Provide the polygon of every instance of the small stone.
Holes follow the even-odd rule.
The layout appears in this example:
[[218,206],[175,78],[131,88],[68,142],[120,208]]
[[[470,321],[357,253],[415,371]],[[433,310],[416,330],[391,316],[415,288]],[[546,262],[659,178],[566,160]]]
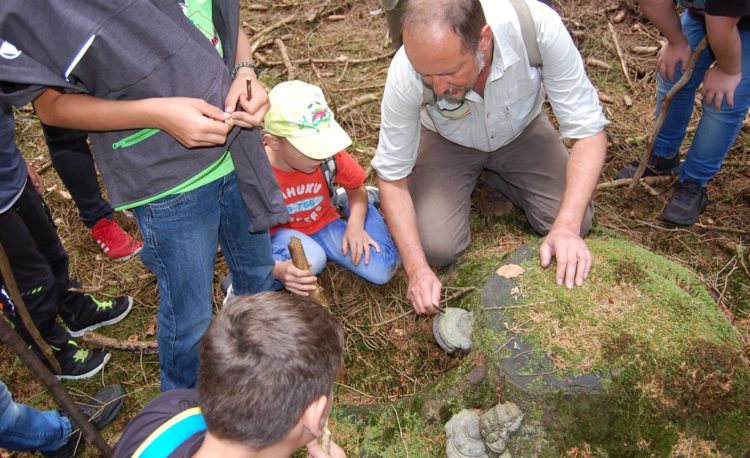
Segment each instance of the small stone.
[[460,351],[460,352],[467,353],[471,351],[472,345],[471,335],[473,326],[473,314],[465,310],[458,308],[448,307],[444,309],[445,313],[437,315],[433,323],[433,332],[436,340],[443,350],[450,354]]
[[488,458],[487,452],[479,428],[480,418],[478,414],[470,410],[465,409],[452,417],[445,425],[444,429],[448,438],[446,445],[446,458]]
[[523,414],[518,406],[513,403],[509,402],[507,403],[501,403],[495,406],[482,415],[480,419],[480,431],[491,456],[497,456],[503,452],[506,448],[509,435],[517,430],[520,426],[523,419]]

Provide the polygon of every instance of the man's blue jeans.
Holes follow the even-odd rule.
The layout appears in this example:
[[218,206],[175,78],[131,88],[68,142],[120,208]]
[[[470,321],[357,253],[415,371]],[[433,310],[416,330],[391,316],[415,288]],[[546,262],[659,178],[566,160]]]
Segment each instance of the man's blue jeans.
[[292,258],[287,247],[292,236],[298,237],[302,243],[311,271],[315,275],[319,274],[325,267],[327,259],[331,260],[361,277],[373,283],[380,285],[387,283],[392,277],[400,263],[398,252],[381,215],[373,205],[369,203],[365,226],[365,231],[379,244],[380,252],[376,252],[374,247],[370,247],[370,262],[366,264],[362,255],[358,266],[351,261],[351,251],[344,257],[341,246],[347,222],[340,218],[330,223],[316,233],[308,236],[301,232],[295,230],[284,228],[277,230],[272,237],[273,255],[275,260],[285,261]]
[[[750,32],[739,31],[742,44],[742,78],[734,94],[734,107],[729,107],[725,99],[719,111],[703,103],[703,114],[696,129],[693,140],[681,169],[680,180],[691,179],[699,182],[704,186],[720,169],[724,158],[737,138],[750,103]],[[714,62],[715,58],[710,49],[706,49],[698,59],[695,70],[690,80],[685,86],[672,100],[663,126],[656,139],[653,155],[663,158],[671,158],[677,154],[686,134],[686,130],[692,114],[696,90],[702,81],[709,66]],[[693,50],[706,34],[705,24],[685,12],[681,19],[683,31]],[[682,74],[679,64],[673,82],[666,81],[659,73],[658,78],[658,96],[656,112],[660,112],[661,102],[668,91]]]
[[225,177],[191,191],[167,197],[133,209],[145,242],[141,255],[142,263],[156,274],[160,296],[157,336],[161,369],[161,391],[194,387],[197,375],[199,342],[209,325],[212,315],[212,289],[217,251],[219,241],[233,279],[233,289],[236,295],[265,291],[272,288],[274,281],[272,274],[273,262],[268,231],[250,233],[248,229],[250,221],[240,195],[235,171]]
[[53,410],[41,411],[26,405],[14,402],[11,394],[6,385],[0,381],[0,448],[16,451],[29,451],[36,450],[48,452],[58,449],[65,445],[72,430],[71,422],[67,417],[61,416],[58,412]]

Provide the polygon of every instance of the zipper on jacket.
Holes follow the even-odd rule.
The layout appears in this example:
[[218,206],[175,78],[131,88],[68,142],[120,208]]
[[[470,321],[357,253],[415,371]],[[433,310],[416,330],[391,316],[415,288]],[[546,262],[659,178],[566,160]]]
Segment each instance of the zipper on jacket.
[[160,129],[146,128],[132,134],[112,144],[112,149],[115,150],[120,148],[124,148],[129,147],[147,139],[159,132],[160,132]]

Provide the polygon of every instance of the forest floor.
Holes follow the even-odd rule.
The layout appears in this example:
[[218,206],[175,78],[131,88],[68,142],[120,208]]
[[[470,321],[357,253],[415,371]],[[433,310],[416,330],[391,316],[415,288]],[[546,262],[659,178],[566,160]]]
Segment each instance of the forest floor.
[[[242,24],[252,44],[262,80],[268,88],[287,79],[299,79],[321,86],[338,120],[354,141],[350,151],[374,180],[370,162],[378,140],[380,102],[392,53],[386,23],[377,0],[356,1],[348,0],[242,0]],[[750,358],[750,261],[747,248],[750,243],[750,127],[747,122],[720,172],[709,185],[709,205],[697,224],[690,227],[674,227],[658,218],[670,192],[668,185],[637,188],[629,195],[624,187],[607,187],[596,192],[596,227],[632,241],[698,272],[743,344],[743,359]],[[414,315],[406,298],[407,281],[402,271],[387,286],[373,286],[331,265],[320,278],[335,315],[341,319],[346,329],[346,380],[335,385],[335,405],[369,405],[409,398],[461,361],[443,353],[432,338],[432,318]],[[655,119],[655,55],[662,38],[640,14],[632,0],[567,0],[554,3],[588,64],[588,74],[599,92],[606,115],[610,121],[608,155],[600,182],[612,181],[618,169],[644,152]],[[43,174],[46,190],[44,194],[71,259],[71,274],[95,294],[107,297],[122,294],[133,295],[136,304],[129,318],[102,331],[112,338],[136,340],[154,340],[158,294],[154,277],[137,259],[115,264],[104,257],[77,216],[75,205],[54,171],[37,120],[29,106],[16,112],[18,143],[26,158]],[[89,381],[64,383],[74,397],[93,393],[104,384],[121,383],[127,391],[126,408],[104,435],[113,443],[131,418],[159,391],[158,357],[117,351],[103,372]],[[491,254],[508,254],[524,242],[538,238],[517,209],[505,218],[492,218],[472,211],[473,242],[457,264]],[[44,389],[4,347],[0,347],[0,376],[18,400],[43,408],[54,408],[54,403]],[[448,301],[466,289],[457,286],[454,267],[440,270]],[[216,269],[215,306],[219,308],[223,295],[218,285],[227,268],[220,255]],[[119,213],[116,220],[132,234],[139,234],[134,219]],[[93,447],[88,447],[85,456],[95,456]],[[0,451],[0,456],[25,456]]]

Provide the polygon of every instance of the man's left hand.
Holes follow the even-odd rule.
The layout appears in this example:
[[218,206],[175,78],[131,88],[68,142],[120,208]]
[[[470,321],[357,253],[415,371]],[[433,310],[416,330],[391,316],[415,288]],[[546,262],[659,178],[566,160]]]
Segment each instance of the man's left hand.
[[556,258],[557,263],[556,270],[556,283],[571,288],[575,285],[581,286],[589,274],[592,262],[592,256],[586,244],[579,234],[567,229],[557,229],[553,228],[546,237],[540,249],[540,258],[542,267],[547,268],[551,263],[552,257]]

